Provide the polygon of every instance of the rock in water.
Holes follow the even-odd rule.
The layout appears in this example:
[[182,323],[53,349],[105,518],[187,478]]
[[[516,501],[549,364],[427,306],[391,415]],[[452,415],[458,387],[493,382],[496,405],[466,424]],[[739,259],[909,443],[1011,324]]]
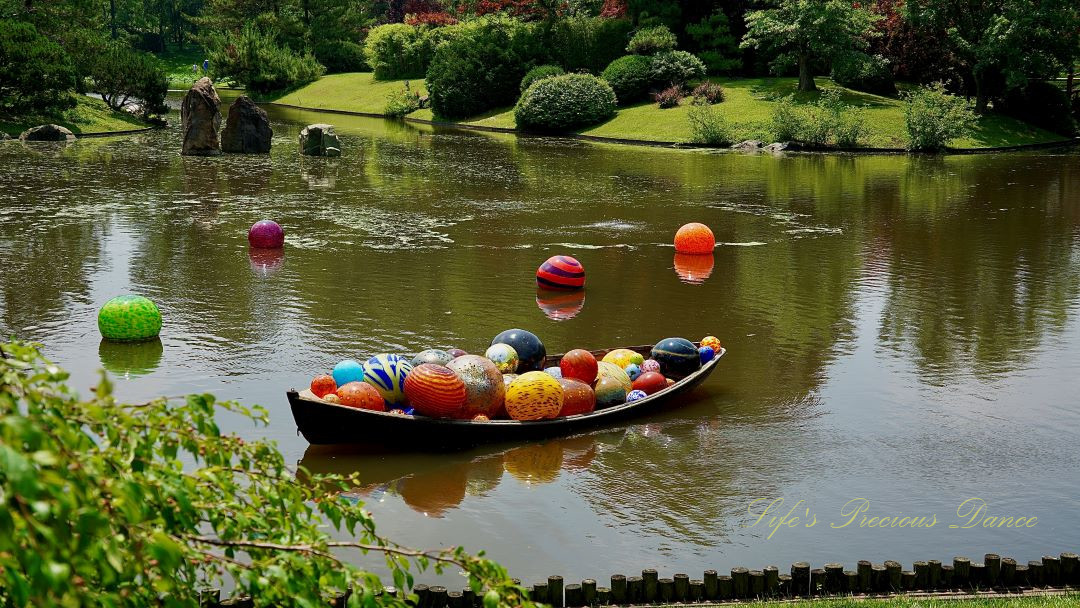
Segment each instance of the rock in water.
[[768,152],[773,153],[778,153],[788,149],[790,147],[789,143],[785,142],[774,142],[764,147],[763,149]]
[[220,99],[209,78],[203,77],[194,84],[184,97],[181,107],[182,130],[183,136],[182,155],[206,156],[217,155],[221,153],[218,131],[221,122]]
[[221,151],[229,153],[264,154],[270,152],[271,140],[273,133],[266,112],[260,108],[246,95],[242,95],[235,100],[231,106],[226,121],[226,125],[221,134]]
[[333,126],[328,124],[310,124],[300,132],[299,141],[302,154],[316,156],[341,156],[341,145]]
[[755,152],[761,149],[763,142],[756,140],[746,140],[732,146],[732,149],[747,152]]
[[20,139],[24,141],[73,141],[75,138],[74,134],[67,128],[53,124],[45,124],[25,130],[20,136]]

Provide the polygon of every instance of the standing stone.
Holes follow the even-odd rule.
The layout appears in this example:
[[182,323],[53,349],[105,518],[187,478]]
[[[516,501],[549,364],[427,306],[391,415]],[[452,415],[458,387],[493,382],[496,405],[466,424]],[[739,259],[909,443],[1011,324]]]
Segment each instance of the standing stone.
[[231,106],[226,121],[226,125],[221,134],[221,151],[229,153],[264,154],[270,152],[271,140],[273,133],[266,112],[255,104],[248,96],[242,95],[235,100]]
[[217,155],[221,153],[218,131],[221,122],[220,99],[209,78],[203,77],[194,84],[184,97],[181,107],[182,133],[183,135],[182,154],[204,156]]
[[45,124],[28,129],[20,135],[20,139],[24,141],[73,141],[76,137],[69,129],[55,124]]
[[341,156],[341,145],[332,125],[326,124],[310,124],[300,132],[299,141],[302,154],[316,156]]

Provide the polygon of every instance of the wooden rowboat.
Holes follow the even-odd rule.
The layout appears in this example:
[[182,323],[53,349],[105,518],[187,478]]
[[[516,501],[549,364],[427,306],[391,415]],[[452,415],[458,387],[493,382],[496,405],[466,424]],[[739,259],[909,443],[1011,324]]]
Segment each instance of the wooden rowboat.
[[[399,449],[432,449],[463,448],[485,443],[501,442],[573,435],[592,428],[611,425],[677,403],[679,398],[700,384],[711,374],[726,351],[722,350],[713,359],[667,388],[639,400],[612,406],[589,413],[537,421],[495,420],[480,422],[419,416],[407,416],[354,408],[322,401],[308,390],[289,389],[287,395],[298,430],[309,443],[318,445],[341,444],[379,445]],[[623,347],[649,357],[652,345]],[[544,367],[558,365],[562,354],[546,356]],[[613,349],[591,351],[598,360]]]

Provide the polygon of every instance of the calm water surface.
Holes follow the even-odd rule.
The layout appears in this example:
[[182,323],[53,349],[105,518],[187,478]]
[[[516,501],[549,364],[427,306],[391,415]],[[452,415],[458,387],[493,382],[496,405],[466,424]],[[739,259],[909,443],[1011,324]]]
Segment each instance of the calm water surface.
[[[528,583],[555,572],[582,579],[655,566],[666,573],[796,561],[914,560],[998,551],[1024,560],[1080,547],[1080,405],[1080,156],[1055,153],[953,157],[750,156],[622,147],[414,128],[389,122],[270,109],[276,133],[270,157],[181,158],[177,130],[51,146],[0,145],[0,333],[43,342],[48,355],[73,371],[73,384],[86,391],[102,367],[119,377],[118,392],[130,400],[200,391],[267,406],[273,417],[268,430],[227,419],[232,431],[276,440],[289,459],[316,471],[361,472],[368,483],[354,492],[372,508],[383,533],[410,545],[483,548]],[[445,455],[352,453],[311,447],[296,433],[283,390],[301,386],[342,358],[452,346],[480,353],[494,334],[509,327],[526,327],[541,336],[551,352],[717,334],[730,352],[717,371],[684,405],[633,425],[570,439]],[[95,311],[114,294],[139,292],[157,301],[166,317],[161,342],[137,347],[101,344]],[[555,252],[575,255],[590,272],[584,296],[537,295],[532,273]],[[933,529],[839,527],[843,505],[855,497],[869,500],[868,516],[937,516]],[[340,159],[299,158],[295,138],[303,123],[336,123],[346,150]],[[676,256],[669,242],[679,224],[706,221],[721,243],[712,259]],[[987,502],[981,515],[1038,517],[1031,529],[961,528],[956,508],[973,496]],[[249,252],[245,230],[262,217],[278,220],[288,232],[285,253]],[[776,498],[802,520],[774,532],[750,514]]]

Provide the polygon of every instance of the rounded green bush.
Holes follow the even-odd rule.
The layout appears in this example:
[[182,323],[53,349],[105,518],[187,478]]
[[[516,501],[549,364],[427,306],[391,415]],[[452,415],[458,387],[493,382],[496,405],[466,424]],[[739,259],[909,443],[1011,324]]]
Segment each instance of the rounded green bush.
[[626,105],[643,99],[647,94],[651,80],[652,58],[640,55],[626,55],[611,62],[602,73],[602,77],[611,87],[615,93],[619,104]]
[[522,79],[520,85],[520,91],[525,92],[533,82],[549,77],[562,75],[566,72],[560,66],[554,65],[543,65],[530,69]]
[[640,55],[651,55],[660,52],[673,51],[676,47],[678,38],[664,25],[642,28],[633,35],[627,47],[628,52]]
[[616,108],[616,95],[607,82],[594,76],[585,74],[568,74],[546,78],[535,82],[523,94],[514,111],[516,124],[520,128],[550,131],[566,131],[598,123],[614,115]]
[[650,72],[652,85],[659,88],[665,88],[671,86],[684,86],[690,81],[704,77],[706,70],[704,63],[694,55],[685,51],[668,51],[658,53],[652,57]]

